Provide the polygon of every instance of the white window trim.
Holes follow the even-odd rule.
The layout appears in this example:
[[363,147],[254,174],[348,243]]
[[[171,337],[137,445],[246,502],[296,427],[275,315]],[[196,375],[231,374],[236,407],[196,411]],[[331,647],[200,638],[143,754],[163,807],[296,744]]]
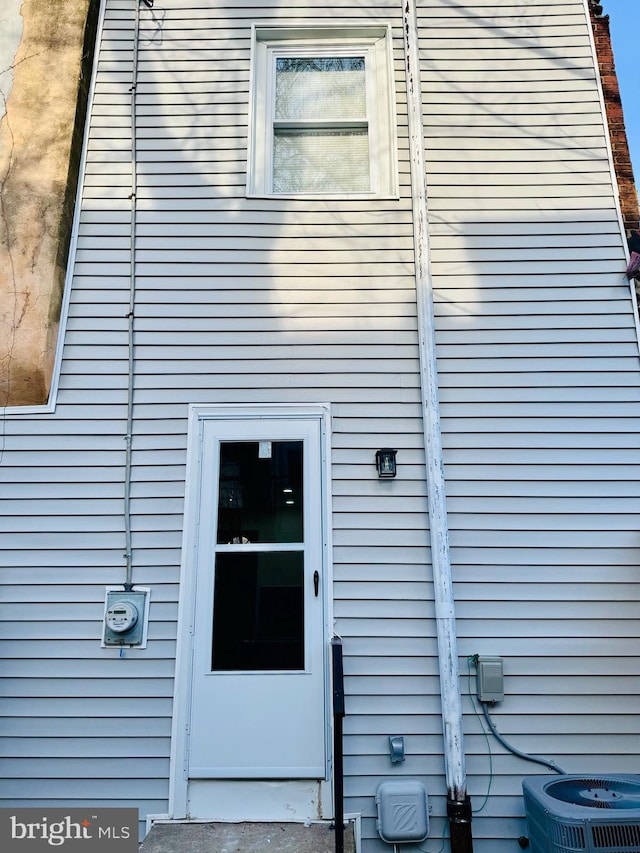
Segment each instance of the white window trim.
[[[345,199],[396,197],[398,192],[397,143],[391,33],[390,25],[356,26],[280,26],[253,24],[252,39],[247,177],[247,197]],[[278,193],[272,191],[273,121],[275,89],[275,61],[278,57],[300,55],[329,56],[353,56],[355,50],[366,58],[367,114],[371,186],[368,192]]]

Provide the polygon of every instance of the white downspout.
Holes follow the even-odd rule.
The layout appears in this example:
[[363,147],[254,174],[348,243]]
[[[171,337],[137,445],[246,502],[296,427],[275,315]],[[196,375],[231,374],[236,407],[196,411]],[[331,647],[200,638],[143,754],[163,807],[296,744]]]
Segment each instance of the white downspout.
[[467,823],[469,828],[462,831],[468,838],[460,839],[460,827],[451,823],[451,851],[471,851],[471,808],[467,793],[453,588],[451,570],[440,422],[433,299],[429,258],[425,156],[415,0],[403,0],[404,34],[414,233],[415,266],[422,404],[431,545],[444,743],[446,780],[448,795],[448,815],[456,824]]

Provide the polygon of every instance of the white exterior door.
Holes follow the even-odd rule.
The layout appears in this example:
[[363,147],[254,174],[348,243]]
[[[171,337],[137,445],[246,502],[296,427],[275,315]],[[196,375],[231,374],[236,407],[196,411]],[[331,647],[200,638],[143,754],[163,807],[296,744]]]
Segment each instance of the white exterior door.
[[189,779],[322,779],[325,775],[325,652],[323,590],[321,419],[268,417],[243,420],[210,419],[203,422],[195,563],[195,597],[187,775]]

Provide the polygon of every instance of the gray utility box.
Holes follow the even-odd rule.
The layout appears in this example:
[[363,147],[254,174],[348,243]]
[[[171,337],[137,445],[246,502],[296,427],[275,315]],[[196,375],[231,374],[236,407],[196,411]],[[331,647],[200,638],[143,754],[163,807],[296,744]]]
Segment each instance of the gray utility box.
[[483,656],[478,658],[477,667],[477,696],[480,701],[488,703],[500,702],[504,700],[504,688],[503,659],[499,657],[485,657]]
[[382,841],[395,844],[399,843],[420,842],[427,838],[429,830],[427,791],[421,782],[409,779],[386,780],[378,786],[376,795],[377,813],[377,828]]

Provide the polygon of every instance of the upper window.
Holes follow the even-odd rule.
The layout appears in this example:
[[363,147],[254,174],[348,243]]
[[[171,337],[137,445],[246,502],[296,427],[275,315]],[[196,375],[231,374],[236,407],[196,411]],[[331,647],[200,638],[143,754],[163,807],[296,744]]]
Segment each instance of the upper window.
[[396,190],[395,142],[389,37],[386,27],[346,30],[314,30],[256,29],[253,58],[252,119],[249,143],[248,193],[252,195],[317,196],[376,196],[393,194]]

